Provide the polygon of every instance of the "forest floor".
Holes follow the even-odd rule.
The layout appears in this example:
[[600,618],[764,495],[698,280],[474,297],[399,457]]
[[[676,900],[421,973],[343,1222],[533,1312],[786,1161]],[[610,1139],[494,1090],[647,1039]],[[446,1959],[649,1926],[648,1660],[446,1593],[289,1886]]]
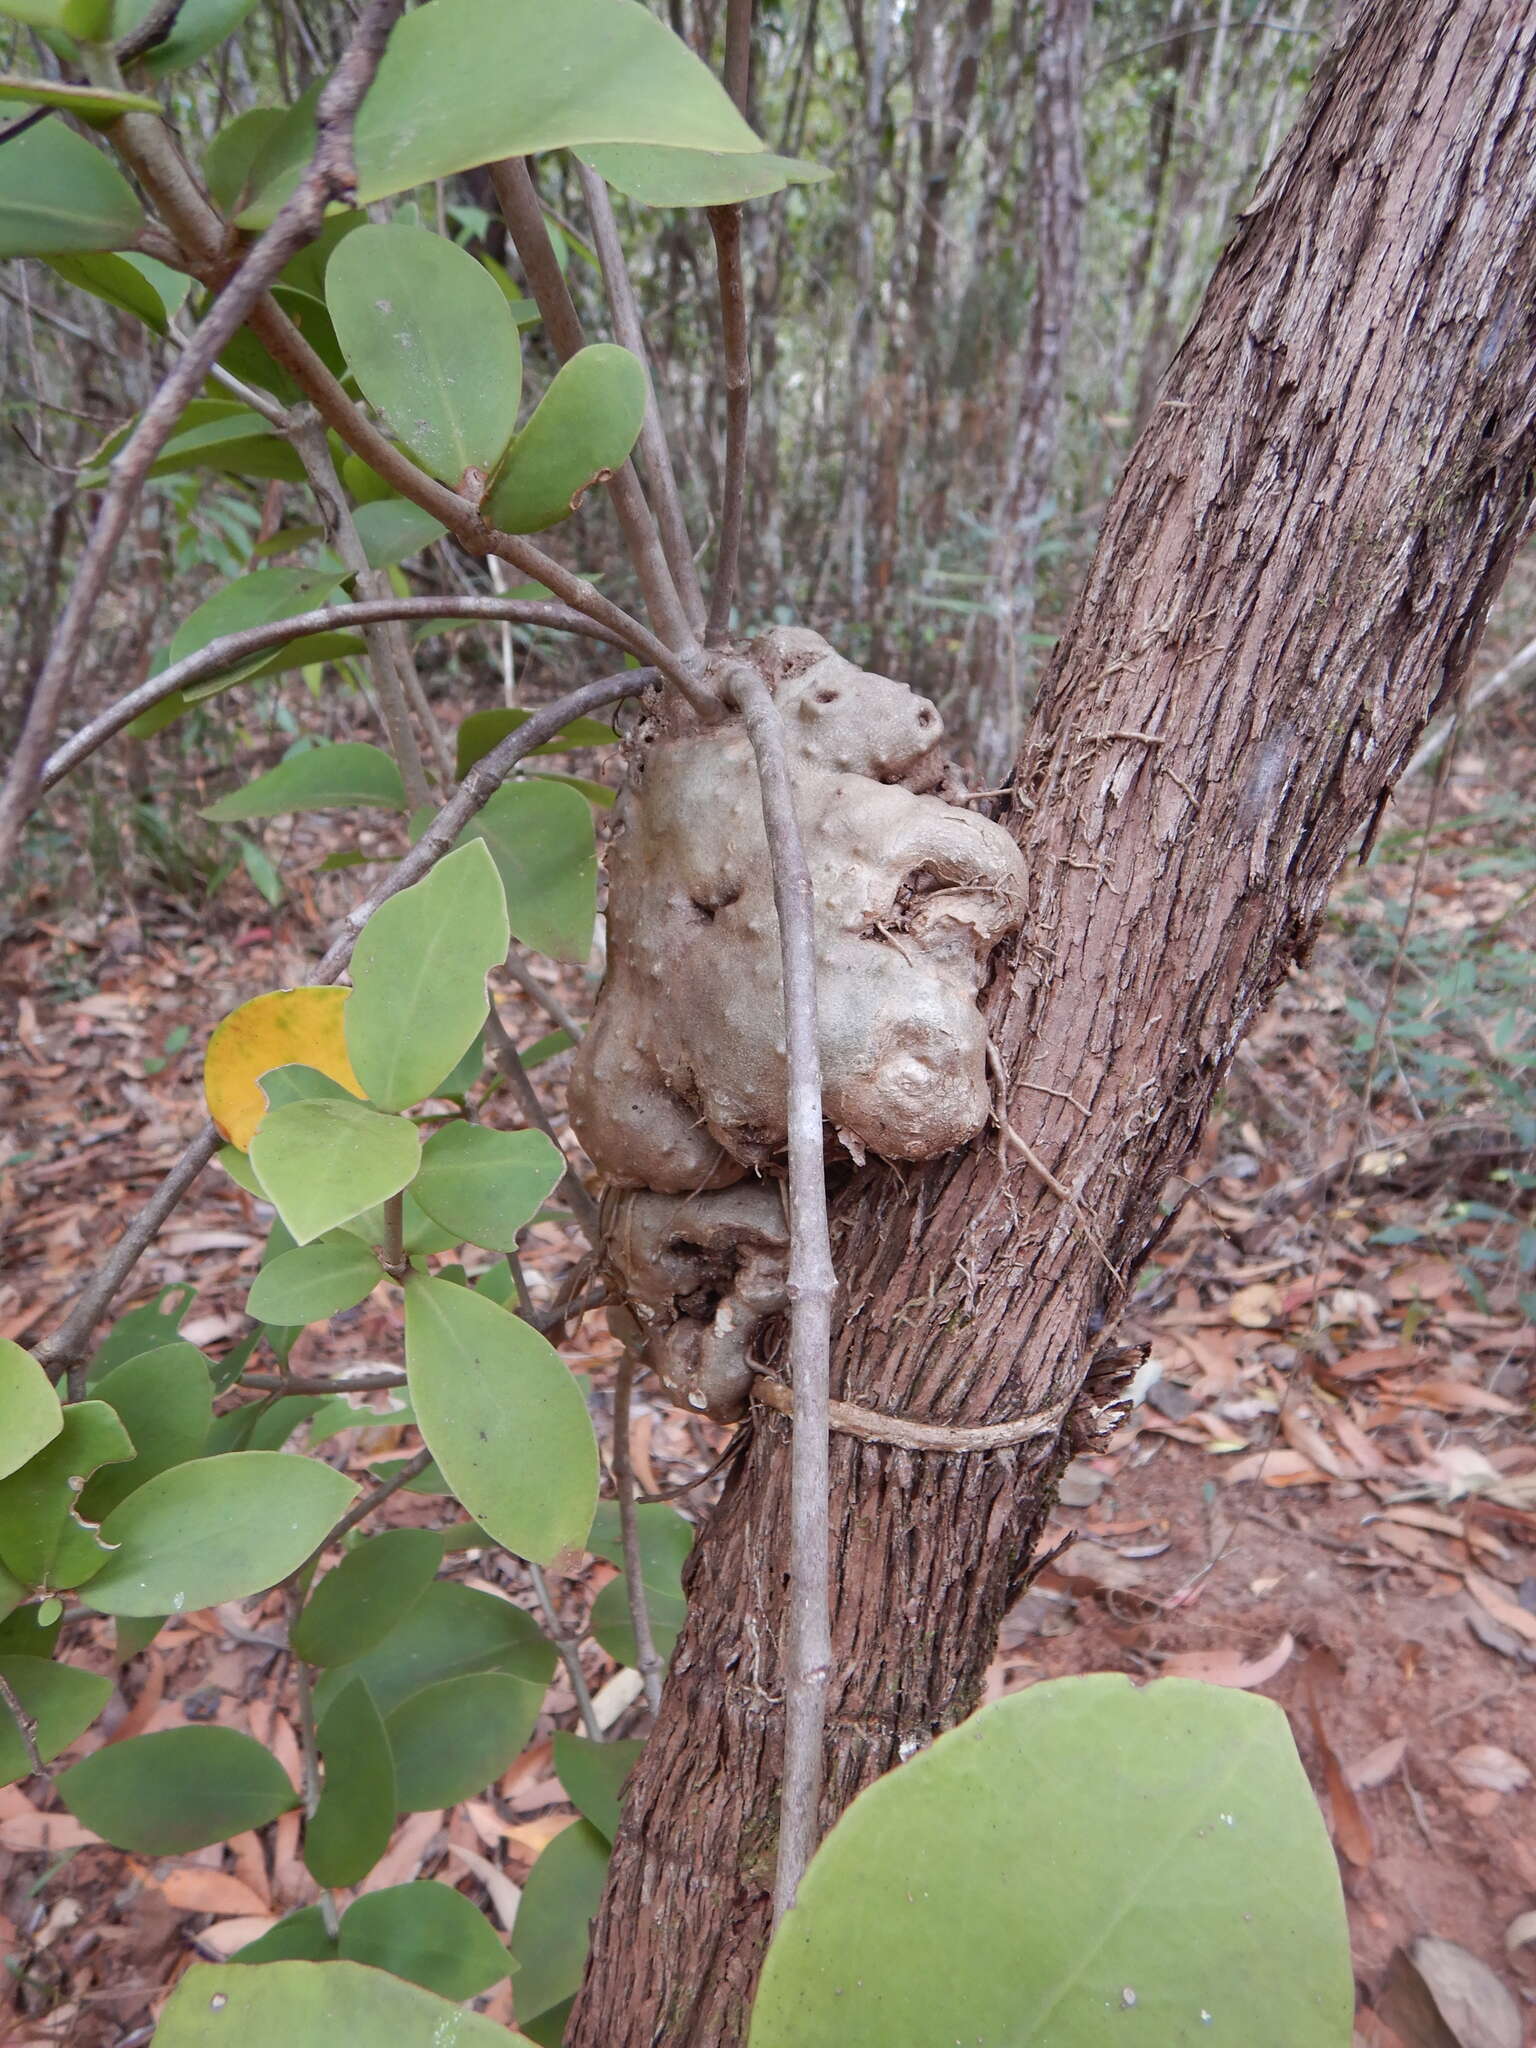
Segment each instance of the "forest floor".
[[[1074,1538],[1007,1617],[989,1694],[1085,1670],[1186,1674],[1261,1690],[1284,1706],[1339,1851],[1362,1999],[1359,2040],[1384,2048],[1443,2048],[1450,2035],[1391,2029],[1376,2008],[1400,1950],[1424,1935],[1455,1943],[1495,1971],[1527,2019],[1536,2011],[1536,1725],[1536,1443],[1529,1422],[1536,1339],[1531,1132],[1519,1136],[1521,1058],[1533,1045],[1532,816],[1536,730],[1507,720],[1479,757],[1464,749],[1444,792],[1378,1057],[1377,1109],[1363,1119],[1360,1094],[1434,781],[1420,777],[1389,816],[1374,863],[1343,878],[1312,963],[1293,974],[1242,1054],[1179,1194],[1192,1191],[1138,1286],[1127,1327],[1161,1371],[1102,1452],[1070,1467],[1046,1545]],[[138,913],[106,915],[40,890],[0,957],[0,1207],[10,1232],[0,1268],[0,1335],[22,1341],[51,1327],[86,1267],[201,1120],[200,1051],[212,1022],[253,993],[302,982],[353,879],[316,870],[336,836],[324,822],[300,828],[282,865],[297,891],[274,913],[238,875],[207,908],[171,893],[140,892]],[[158,1865],[98,1844],[36,1778],[0,1793],[0,1945],[14,1982],[0,2041],[134,2048],[188,1960],[226,1955],[315,1892],[298,1854],[295,1814],[224,1847]],[[261,1603],[176,1618],[121,1668],[113,1707],[79,1747],[201,1719],[251,1731],[291,1767],[298,1760],[286,1663]],[[552,1687],[536,1744],[481,1801],[406,1819],[368,1889],[429,1875],[466,1886],[504,1927],[535,1855],[572,1816],[550,1764],[549,1732],[573,1720],[564,1680]],[[124,1308],[184,1280],[196,1289],[180,1334],[217,1355],[237,1339],[266,1221],[252,1198],[215,1169],[204,1177],[137,1272]],[[641,1391],[635,1413],[636,1468],[648,1492],[703,1470],[726,1435]],[[398,1365],[396,1326],[378,1296],[298,1340],[294,1371]],[[382,1413],[335,1441],[356,1474],[416,1441]],[[617,1345],[592,1313],[564,1350],[605,1404]],[[534,1227],[527,1259],[545,1295],[580,1250],[556,1224]],[[588,1641],[587,1677],[621,1732],[636,1714],[629,1681]],[[110,1626],[86,1617],[67,1623],[66,1654],[100,1671],[115,1670]],[[466,1581],[529,1597],[518,1566],[472,1551],[453,1560]],[[610,1566],[558,1582],[562,1610],[579,1622]],[[440,1522],[441,1500],[397,1494],[394,1519]],[[546,1026],[511,989],[503,1013],[524,1042]],[[1491,2018],[1461,2048],[1505,2040]],[[485,2009],[513,2016],[505,1983]]]

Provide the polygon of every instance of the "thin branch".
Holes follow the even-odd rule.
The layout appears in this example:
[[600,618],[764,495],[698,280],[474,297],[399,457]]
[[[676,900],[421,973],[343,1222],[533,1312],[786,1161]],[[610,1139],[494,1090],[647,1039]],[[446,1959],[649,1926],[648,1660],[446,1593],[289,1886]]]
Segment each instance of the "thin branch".
[[742,265],[741,206],[707,208],[716,251],[725,357],[726,443],[719,539],[705,636],[709,646],[721,645],[728,637],[732,608],[737,592],[746,485],[750,383],[750,361],[746,296]]
[[38,1722],[26,1712],[8,1679],[0,1674],[0,1701],[9,1711],[16,1725],[32,1773],[46,1778],[49,1775],[38,1751]]
[[433,1459],[430,1449],[424,1446],[384,1481],[369,1491],[347,1511],[316,1548],[316,1556],[339,1541],[386,1500],[424,1472]]
[[[60,624],[36,685],[0,801],[0,875],[11,866],[69,685],[80,665],[94,614],[150,468],[218,357],[291,256],[318,234],[328,203],[353,201],[356,184],[352,147],[352,123],[404,0],[368,0],[345,54],[318,101],[316,150],[296,191],[242,261],[110,466],[110,476]],[[169,135],[156,115],[128,114],[112,125],[114,144],[153,132],[169,145]]]
[[618,1365],[614,1390],[612,1464],[617,1496],[628,1604],[637,1647],[637,1662],[649,1711],[654,1721],[660,1709],[663,1665],[655,1645],[644,1580],[637,1521],[634,1474],[630,1443],[630,1409],[635,1360],[627,1348]]
[[[518,1048],[503,1024],[493,1001],[488,1012],[486,1028],[486,1046],[497,1069],[511,1084],[531,1122],[559,1147],[553,1126],[522,1061]],[[598,1206],[574,1169],[568,1163],[558,1187],[594,1247],[600,1243],[601,1230]]]
[[1522,688],[1536,677],[1536,639],[1529,641],[1507,662],[1480,682],[1466,698],[1464,707],[1458,706],[1441,726],[1424,740],[1411,758],[1400,779],[1403,784],[1433,764],[1444,750],[1456,728],[1458,719],[1468,719],[1487,702],[1507,690]]
[[774,1924],[788,1911],[817,1842],[825,1710],[831,1663],[828,1581],[829,1400],[831,1316],[835,1285],[827,1213],[816,986],[815,898],[796,815],[782,724],[765,682],[747,663],[735,663],[724,680],[742,715],[756,762],[780,937],[788,1081],[790,1376],[793,1393],[789,1610],[784,1659],[785,1727],[779,1844],[774,1893]]
[[[329,1395],[398,1389],[408,1383],[405,1372],[390,1370],[344,1378],[313,1378],[280,1374],[245,1374],[240,1377],[239,1386],[257,1390],[300,1395]],[[360,1420],[367,1419],[360,1411]]]
[[398,1284],[403,1285],[409,1269],[403,1243],[403,1193],[397,1193],[386,1198],[382,1206],[383,1238],[379,1256],[381,1265],[385,1273]]
[[125,67],[159,46],[170,36],[186,0],[156,0],[139,24],[115,46],[114,54],[119,64]]
[[[533,712],[528,721],[478,761],[417,843],[348,916],[342,932],[315,969],[311,986],[335,982],[346,968],[363,927],[381,904],[428,872],[524,756],[556,734],[569,721],[657,682],[655,670],[640,669],[598,679]],[[84,1358],[92,1333],[134,1265],[222,1142],[212,1122],[204,1125],[82,1293],[59,1331],[37,1343],[33,1354],[55,1377]]]
[[130,1271],[223,1141],[210,1121],[194,1137],[144,1208],[140,1211],[82,1293],[60,1329],[34,1346],[34,1357],[56,1378],[83,1359],[92,1333]]
[[515,945],[504,963],[506,972],[555,1025],[577,1044],[584,1035],[582,1027],[571,1015],[555,991],[547,988],[535,978]]
[[[325,431],[316,414],[291,423],[286,435],[301,460],[326,535],[364,599],[380,599],[390,592],[387,577],[371,568],[348,502],[339,482]],[[379,706],[389,747],[400,771],[408,804],[413,812],[432,801],[408,704],[404,676],[391,622],[375,622],[362,629],[378,692]]]
[[665,557],[694,634],[700,635],[705,631],[706,611],[667,436],[661,420],[654,379],[634,286],[624,254],[612,203],[604,179],[578,160],[577,165],[617,339],[641,361],[647,373],[647,403],[638,447]]
[[541,1568],[530,1561],[528,1566],[537,1598],[546,1621],[546,1632],[566,1671],[583,1726],[591,1741],[604,1741],[604,1734],[596,1716],[592,1698],[579,1658],[579,1638],[573,1639],[566,1632],[551,1596],[546,1578]]
[[222,636],[140,685],[66,742],[47,760],[38,789],[44,793],[138,716],[177,691],[210,679],[245,657],[312,634],[394,619],[498,621],[577,634],[611,645],[621,644],[613,633],[561,604],[548,601],[443,595],[331,605]]
[[[564,362],[583,347],[582,325],[554,254],[542,208],[525,160],[515,157],[490,166],[495,195],[554,348]],[[631,461],[627,460],[610,478],[608,487],[649,612],[658,633],[669,646],[688,656],[698,655],[697,634],[682,599],[659,532]]]

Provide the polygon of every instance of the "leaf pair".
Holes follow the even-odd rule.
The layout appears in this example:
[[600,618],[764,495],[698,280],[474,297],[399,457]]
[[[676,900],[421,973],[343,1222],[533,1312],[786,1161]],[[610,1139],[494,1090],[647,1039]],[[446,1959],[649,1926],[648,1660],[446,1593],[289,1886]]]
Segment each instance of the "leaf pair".
[[360,387],[427,471],[456,486],[471,469],[492,480],[487,511],[492,524],[508,532],[535,532],[569,515],[585,489],[623,465],[638,435],[646,404],[646,375],[637,358],[611,343],[584,349],[562,367],[522,432],[515,432],[523,377],[518,329],[506,296],[485,267],[444,237],[418,228],[399,226],[362,226],[338,244],[326,271],[327,302],[346,360]]

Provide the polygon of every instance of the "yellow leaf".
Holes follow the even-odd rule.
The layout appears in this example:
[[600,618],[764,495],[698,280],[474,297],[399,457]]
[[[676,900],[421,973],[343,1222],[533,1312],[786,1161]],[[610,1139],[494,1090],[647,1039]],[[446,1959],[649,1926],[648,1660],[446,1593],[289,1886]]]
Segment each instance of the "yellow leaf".
[[258,1080],[275,1068],[296,1064],[316,1069],[361,1099],[366,1094],[354,1075],[346,1050],[343,1016],[350,989],[328,986],[276,991],[248,1001],[222,1021],[209,1039],[204,1066],[204,1089],[210,1115],[222,1135],[241,1150],[246,1150],[268,1107]]

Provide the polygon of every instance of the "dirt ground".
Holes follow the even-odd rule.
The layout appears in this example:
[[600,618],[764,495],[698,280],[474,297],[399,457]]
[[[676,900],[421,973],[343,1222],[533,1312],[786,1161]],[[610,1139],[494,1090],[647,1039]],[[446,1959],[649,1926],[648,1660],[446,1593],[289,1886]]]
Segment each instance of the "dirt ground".
[[[1349,1903],[1365,2043],[1455,2046],[1456,2036],[1391,2031],[1373,2010],[1395,1952],[1425,1934],[1458,1944],[1496,1972],[1536,2033],[1536,1936],[1506,1949],[1506,1931],[1535,1905],[1536,1446],[1528,1421],[1536,1329],[1520,1302],[1532,1204],[1507,1108],[1470,1085],[1451,1105],[1421,1095],[1405,1052],[1374,1116],[1362,1123],[1350,1001],[1359,1001],[1359,905],[1341,911],[1244,1052],[1188,1175],[1168,1191],[1185,1204],[1139,1286],[1126,1327],[1158,1372],[1107,1447],[1070,1468],[1050,1541],[1074,1538],[1009,1615],[989,1685],[994,1695],[1068,1672],[1184,1673],[1260,1689],[1283,1705],[1332,1830]],[[38,893],[0,959],[0,1335],[24,1341],[50,1327],[86,1268],[200,1121],[199,1055],[211,1023],[250,994],[300,981],[356,879],[317,871],[336,834],[323,824],[295,832],[282,865],[298,892],[274,914],[238,876],[208,912],[176,895],[147,893],[134,917]],[[315,1892],[297,1853],[297,1817],[174,1864],[152,1864],[96,1843],[35,1778],[0,1794],[0,1937],[13,1981],[0,2041],[136,2048],[186,1962],[228,1953]],[[79,1747],[201,1718],[251,1731],[292,1767],[298,1756],[275,1614],[257,1604],[179,1618],[125,1664],[107,1719]],[[462,1884],[505,1926],[537,1850],[572,1817],[549,1765],[548,1733],[572,1722],[570,1690],[556,1683],[535,1746],[482,1801],[405,1821],[369,1888],[426,1874]],[[1420,890],[1424,918],[1476,930],[1512,913],[1511,938],[1536,932],[1519,873],[1487,862],[1489,798],[1533,782],[1536,738],[1516,728],[1454,777]],[[265,1222],[251,1196],[210,1170],[137,1272],[125,1308],[183,1279],[197,1290],[181,1334],[218,1356],[238,1337]],[[702,1470],[724,1434],[645,1395],[636,1404],[636,1464],[647,1491]],[[399,1334],[373,1300],[299,1339],[294,1372],[399,1364]],[[566,1353],[604,1404],[615,1345],[599,1314],[587,1316]],[[416,1445],[412,1433],[381,1419],[338,1440],[354,1473]],[[84,1615],[66,1622],[65,1654],[99,1671],[115,1669],[110,1626]],[[578,1253],[557,1224],[533,1232],[529,1261],[546,1294]],[[461,1577],[529,1598],[520,1567],[473,1551],[450,1560]],[[1370,870],[1375,901],[1407,902],[1415,845]],[[558,1587],[567,1618],[580,1621],[608,1566]],[[510,987],[503,1015],[525,1043],[546,1027]],[[440,1520],[442,1502],[398,1494],[394,1519]],[[589,1642],[584,1664],[599,1695],[617,1671]],[[1422,820],[1428,781],[1414,785],[1396,826]],[[618,1729],[630,1726],[621,1683],[607,1694]],[[511,2018],[505,1984],[487,2009]],[[1504,2037],[1466,2032],[1461,2048]]]

